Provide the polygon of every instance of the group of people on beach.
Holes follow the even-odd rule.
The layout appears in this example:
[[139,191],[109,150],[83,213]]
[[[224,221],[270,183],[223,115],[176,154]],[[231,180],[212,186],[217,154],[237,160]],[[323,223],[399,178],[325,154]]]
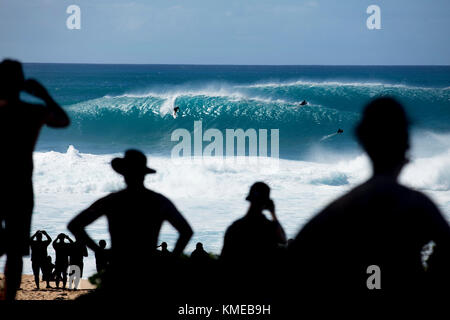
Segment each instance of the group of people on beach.
[[[88,256],[88,251],[86,246],[79,241],[74,241],[67,234],[60,233],[52,244],[52,239],[45,230],[38,230],[30,239],[32,269],[36,286],[36,289],[40,289],[40,272],[42,272],[42,279],[47,284],[46,288],[52,288],[49,282],[54,281],[57,289],[62,280],[62,288],[66,290],[67,277],[69,266],[77,266],[80,271],[79,277],[83,277],[83,272],[84,264],[83,259]],[[95,253],[97,272],[107,269],[108,259],[106,251],[106,240],[100,240],[99,243],[100,250]],[[51,242],[55,252],[55,264],[52,263],[52,259],[47,250]]]
[[[296,237],[288,245],[285,233],[277,218],[274,201],[270,198],[270,186],[260,181],[252,185],[246,199],[250,204],[247,213],[229,226],[225,233],[223,248],[218,260],[186,261],[180,257],[194,232],[188,222],[170,200],[144,186],[144,179],[147,174],[155,174],[156,170],[148,167],[146,155],[137,150],[126,150],[124,157],[113,158],[111,168],[124,177],[126,185],[124,189],[101,198],[79,214],[68,225],[68,229],[80,243],[97,253],[104,249],[87,234],[86,227],[100,217],[105,215],[108,221],[111,243],[109,262],[102,284],[93,299],[118,299],[127,299],[126,293],[141,287],[135,276],[140,272],[148,274],[154,291],[178,301],[197,298],[203,301],[216,301],[222,299],[235,299],[239,301],[271,301],[296,299],[303,294],[318,298],[377,297],[381,295],[436,293],[450,284],[450,226],[434,203],[424,194],[401,185],[397,180],[402,169],[408,163],[409,137],[409,122],[403,106],[393,98],[381,97],[372,101],[366,106],[355,131],[358,140],[372,162],[373,174],[371,178],[327,206],[304,225]],[[0,253],[6,253],[6,299],[13,300],[20,283],[22,256],[28,254],[31,215],[33,210],[32,167],[32,153],[42,125],[58,128],[68,127],[70,121],[65,113],[38,82],[24,79],[21,64],[15,61],[5,60],[0,65],[0,150],[8,150],[8,154],[0,157],[2,180],[0,194],[2,206],[0,214]],[[159,234],[163,221],[169,222],[178,232],[179,237],[169,258],[156,249]],[[20,91],[25,91],[43,100],[46,106],[32,105],[19,100]],[[421,250],[431,242],[434,248],[424,268]],[[295,288],[295,294],[286,295],[286,287]],[[270,219],[263,215],[264,210],[269,212]],[[33,237],[45,235],[51,241],[49,236],[42,232]],[[60,241],[68,237],[59,235]]]

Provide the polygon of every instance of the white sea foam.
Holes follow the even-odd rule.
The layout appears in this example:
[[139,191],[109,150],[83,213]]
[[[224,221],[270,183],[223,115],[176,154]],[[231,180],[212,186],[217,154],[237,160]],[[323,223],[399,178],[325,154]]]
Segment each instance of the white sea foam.
[[[279,166],[277,172],[260,165],[256,166],[250,162],[236,162],[231,164],[214,158],[206,158],[201,161],[182,159],[173,164],[169,158],[149,156],[148,164],[159,172],[154,175],[149,175],[146,180],[147,187],[162,193],[171,198],[192,225],[196,233],[187,250],[192,250],[198,240],[203,242],[207,250],[219,253],[222,245],[223,234],[229,224],[245,212],[247,204],[244,199],[251,184],[256,181],[265,181],[271,186],[279,217],[289,237],[294,237],[299,228],[315,213],[331,201],[370,176],[370,166],[366,156],[362,155],[349,159],[340,158],[332,163],[308,161],[279,160]],[[100,197],[124,187],[123,178],[111,169],[110,162],[116,154],[98,155],[82,153],[70,145],[65,153],[53,152],[34,152],[35,171],[34,178],[36,204],[32,230],[45,229],[54,237],[61,232],[67,232],[66,225],[76,214]],[[446,215],[450,217],[450,150],[448,149],[434,155],[425,157],[417,157],[406,168],[400,179],[403,183],[426,193],[435,201]],[[109,239],[105,218],[90,226],[89,231],[95,240]],[[160,238],[173,246],[176,240],[176,234],[170,226],[164,225]],[[95,262],[91,254],[86,260],[86,277],[95,272]],[[25,273],[31,273],[30,264],[25,262]],[[438,139],[443,137],[437,134]]]
[[243,88],[268,88],[291,87],[299,86],[312,87],[370,87],[393,88],[399,88],[415,90],[447,90],[447,88],[424,87],[402,84],[398,84],[379,82],[358,82],[336,81],[319,81],[297,80],[292,81],[278,82],[264,82],[253,84],[236,86]]

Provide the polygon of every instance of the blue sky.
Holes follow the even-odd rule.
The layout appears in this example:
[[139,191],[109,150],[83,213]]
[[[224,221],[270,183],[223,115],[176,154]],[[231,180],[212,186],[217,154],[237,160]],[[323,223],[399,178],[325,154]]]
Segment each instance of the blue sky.
[[[325,65],[360,64],[366,65],[417,64],[450,64],[450,1],[446,0],[285,0],[153,0],[0,0],[0,58],[11,57],[27,62],[108,63],[234,64],[321,64]],[[66,9],[71,3],[81,7],[81,30],[67,30],[66,25]],[[368,30],[366,26],[367,15],[366,10],[371,3],[381,7],[382,30]]]

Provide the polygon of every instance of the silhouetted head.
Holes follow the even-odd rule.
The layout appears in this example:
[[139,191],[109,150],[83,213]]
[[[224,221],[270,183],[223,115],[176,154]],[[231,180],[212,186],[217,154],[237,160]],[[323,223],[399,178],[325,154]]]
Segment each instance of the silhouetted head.
[[146,174],[152,174],[157,172],[153,169],[147,167],[147,158],[141,151],[137,150],[130,149],[125,152],[125,156],[122,158],[114,158],[111,163],[113,169],[120,174],[124,176],[126,184],[130,187],[143,184],[144,180]]
[[167,250],[167,246],[168,246],[166,242],[162,242],[160,246],[161,246],[162,250]]
[[39,231],[36,235],[36,239],[39,241],[41,241],[43,237],[42,233]]
[[263,208],[269,203],[270,199],[270,187],[266,184],[262,182],[255,182],[251,187],[248,196],[245,198],[253,205],[251,206],[255,206]]
[[104,240],[100,240],[99,243],[100,248],[104,249],[106,246],[106,241]]
[[21,63],[13,60],[5,59],[0,64],[0,99],[13,100],[19,100],[20,91],[23,89],[25,80],[23,71]]
[[203,250],[203,244],[200,242],[199,241],[196,245],[196,249],[199,250]]
[[57,239],[59,239],[64,240],[66,235],[64,233],[60,233],[59,235],[58,233]]
[[360,143],[371,159],[373,164],[375,174],[380,173],[399,173],[403,165],[407,163],[406,153],[409,148],[409,133],[408,135],[409,123],[405,111],[402,105],[392,98],[386,97],[382,97],[374,100],[365,107],[362,118],[356,129],[356,134]]

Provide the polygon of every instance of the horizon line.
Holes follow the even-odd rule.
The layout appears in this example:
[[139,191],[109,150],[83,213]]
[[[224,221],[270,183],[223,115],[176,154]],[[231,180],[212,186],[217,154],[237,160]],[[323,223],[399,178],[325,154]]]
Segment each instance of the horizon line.
[[[252,66],[259,67],[270,66],[279,67],[309,66],[313,66],[346,67],[450,67],[450,64],[222,64],[180,63],[116,63],[80,62],[28,62],[30,61],[25,62],[17,60],[23,64],[57,64],[90,65],[121,65],[144,66],[148,65],[171,66]],[[6,59],[11,59],[9,58],[3,58]]]

